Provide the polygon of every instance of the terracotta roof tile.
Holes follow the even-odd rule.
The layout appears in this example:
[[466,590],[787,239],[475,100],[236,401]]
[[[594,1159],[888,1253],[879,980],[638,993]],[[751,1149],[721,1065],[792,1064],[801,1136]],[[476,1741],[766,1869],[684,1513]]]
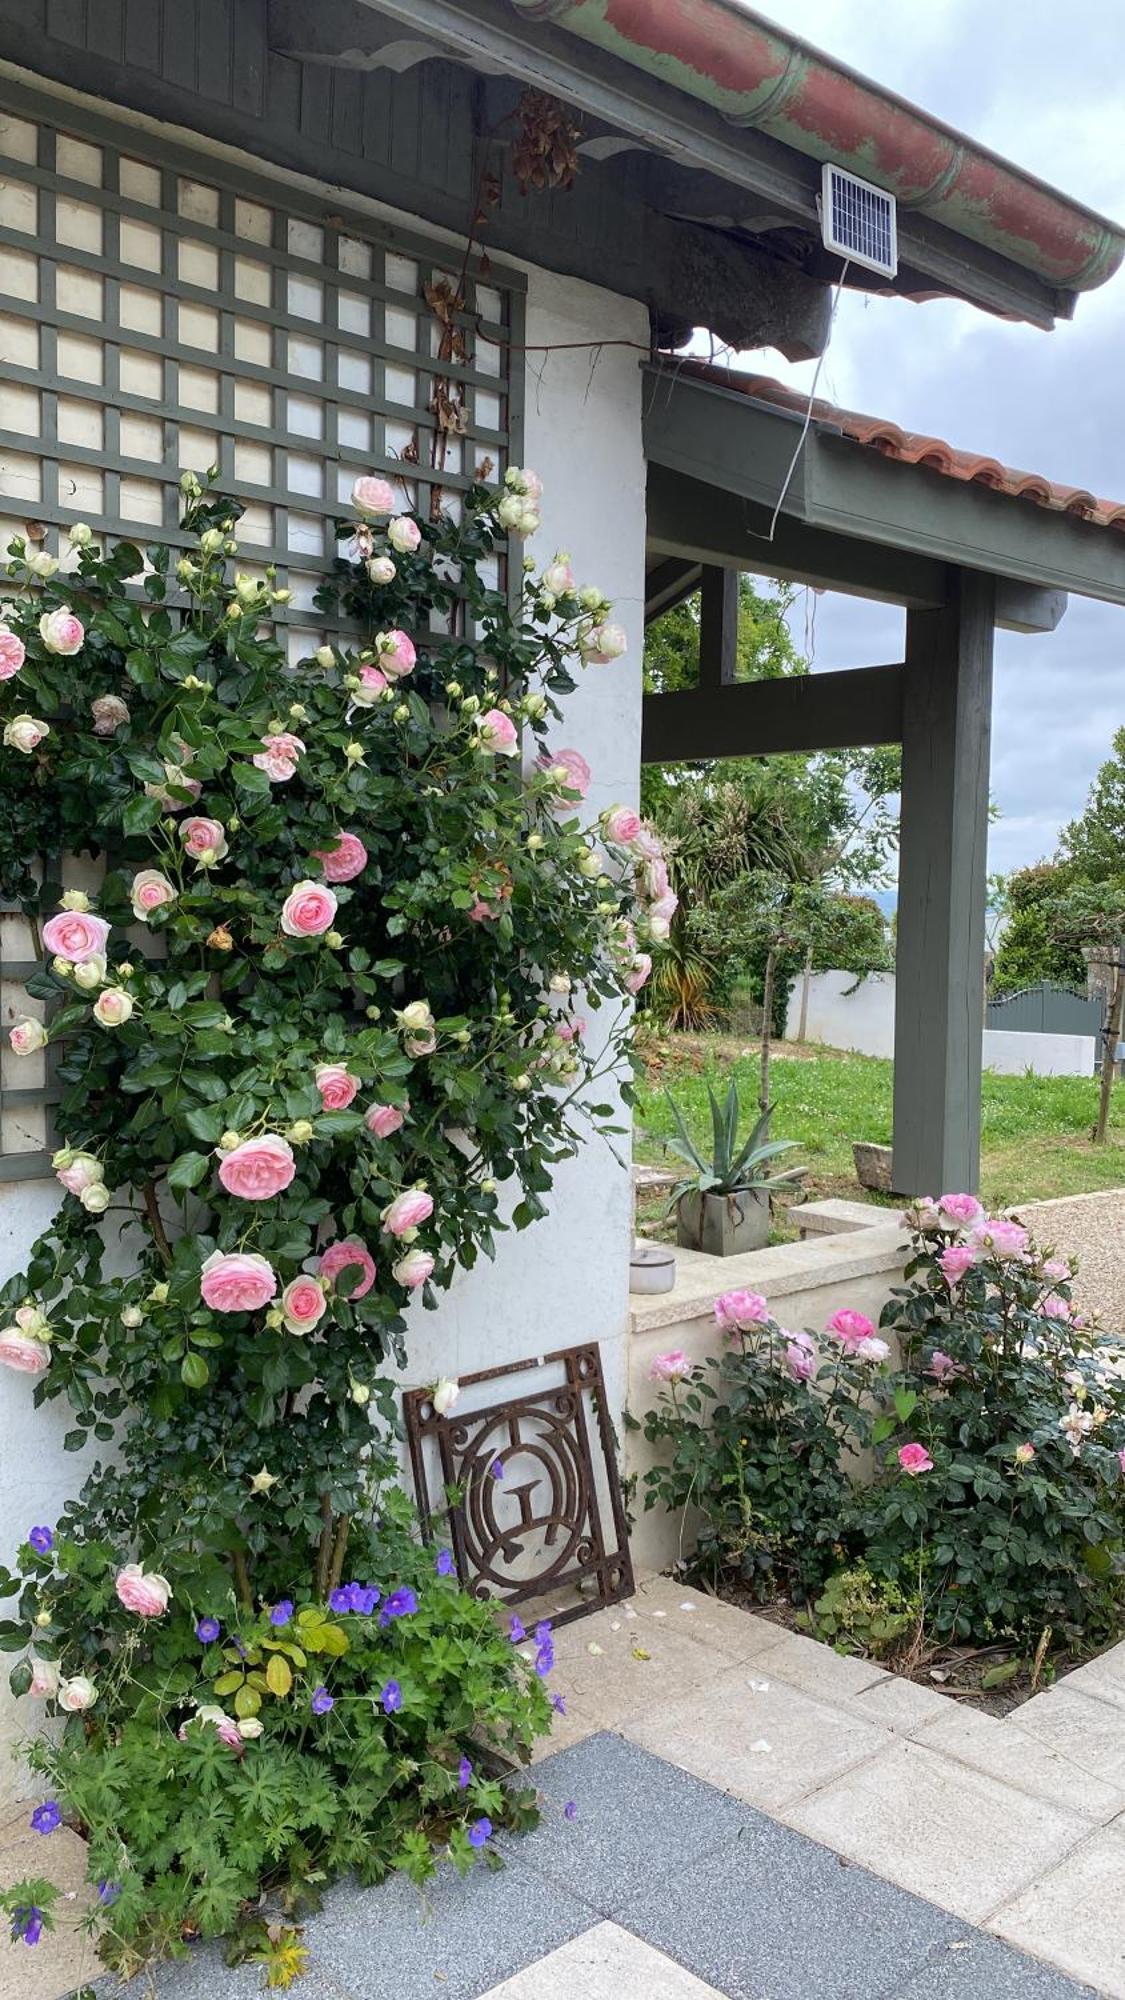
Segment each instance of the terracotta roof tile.
[[[976,483],[998,492],[1125,533],[1125,504],[1102,499],[1086,490],[1055,482],[1042,475],[1016,470],[989,456],[958,449],[940,437],[905,431],[893,422],[842,408],[823,399],[813,400],[812,418],[860,444],[901,462],[921,466],[966,483]],[[761,402],[804,416],[809,403],[806,394],[789,388],[770,377],[749,374],[715,364],[677,357],[677,368]]]

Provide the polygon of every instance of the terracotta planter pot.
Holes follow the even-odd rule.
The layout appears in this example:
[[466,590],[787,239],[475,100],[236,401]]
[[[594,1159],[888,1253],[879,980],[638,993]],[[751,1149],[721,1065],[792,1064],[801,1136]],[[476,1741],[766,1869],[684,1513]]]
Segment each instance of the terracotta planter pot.
[[679,1244],[714,1256],[729,1256],[762,1248],[768,1243],[770,1227],[770,1204],[768,1192],[750,1187],[730,1194],[687,1192],[677,1202],[677,1240]]

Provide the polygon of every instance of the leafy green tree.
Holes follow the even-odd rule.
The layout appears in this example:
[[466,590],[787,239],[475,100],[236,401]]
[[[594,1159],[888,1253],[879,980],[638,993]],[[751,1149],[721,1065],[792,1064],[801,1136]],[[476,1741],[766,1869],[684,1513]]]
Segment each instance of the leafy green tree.
[[1115,732],[1112,755],[1101,766],[1092,785],[1084,813],[1062,830],[1059,845],[1065,871],[1065,889],[1054,907],[1054,932],[1065,945],[1097,945],[1115,957],[1115,973],[1106,1016],[1099,1109],[1093,1135],[1094,1143],[1105,1143],[1115,1071],[1115,1054],[1125,1023],[1125,727]]
[[1004,883],[1002,907],[1006,922],[996,951],[992,987],[997,994],[1014,992],[1043,980],[1070,985],[1084,985],[1085,967],[1081,950],[1069,937],[1061,936],[1055,916],[1060,898],[1066,894],[1070,872],[1061,862],[1041,862],[1011,874]]

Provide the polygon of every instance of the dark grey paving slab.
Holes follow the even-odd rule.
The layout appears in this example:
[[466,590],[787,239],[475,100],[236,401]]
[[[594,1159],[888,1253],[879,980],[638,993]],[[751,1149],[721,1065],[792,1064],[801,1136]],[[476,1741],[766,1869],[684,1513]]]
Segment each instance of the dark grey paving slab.
[[[96,2000],[260,2000],[266,1984],[263,1966],[247,1964],[232,1968],[225,1965],[218,1947],[204,1946],[193,1951],[188,1959],[161,1966],[156,1972],[142,1974],[126,1985],[110,1975],[95,1984]],[[312,1966],[292,1990],[302,2000],[356,2000],[343,1985],[324,1976],[316,1966]]]
[[[616,1735],[603,1732],[538,1763],[531,1774],[545,1801],[541,1824],[528,1835],[501,1837],[501,1852],[519,1865],[562,1883],[605,1916],[614,1915],[629,1899],[675,1872],[692,1872],[700,1857],[763,1817],[739,1802]],[[574,1819],[564,1817],[568,1803],[577,1808]]]
[[760,1821],[690,1868],[619,1906],[615,1920],[734,2000],[883,2000],[933,1955],[937,1947],[965,1937],[965,1924],[759,1815]]
[[1064,1975],[975,1930],[960,1941],[936,1951],[927,1964],[904,1983],[892,1986],[884,2000],[1096,2000],[1095,1989],[1075,1983]]
[[[595,1910],[560,1884],[518,1864],[492,1871],[481,1865],[462,1880],[448,1866],[421,1892],[400,1876],[370,1890],[343,1885],[326,1898],[325,1906],[304,1928],[313,1959],[356,2000],[472,2000],[477,2000],[495,1985],[591,1927],[598,1920]],[[215,1987],[215,2000],[228,2000],[225,1988]]]

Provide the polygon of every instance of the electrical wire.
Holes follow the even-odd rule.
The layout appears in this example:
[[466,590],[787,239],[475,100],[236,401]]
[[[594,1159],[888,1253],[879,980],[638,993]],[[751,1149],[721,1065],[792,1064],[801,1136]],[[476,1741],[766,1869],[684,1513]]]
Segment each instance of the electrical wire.
[[773,542],[778,521],[810,429],[817,388],[824,362],[827,356],[842,291],[851,260],[845,259],[835,290],[824,347],[818,358],[809,393],[808,402],[800,435],[783,482],[771,519],[767,536],[758,538]]

